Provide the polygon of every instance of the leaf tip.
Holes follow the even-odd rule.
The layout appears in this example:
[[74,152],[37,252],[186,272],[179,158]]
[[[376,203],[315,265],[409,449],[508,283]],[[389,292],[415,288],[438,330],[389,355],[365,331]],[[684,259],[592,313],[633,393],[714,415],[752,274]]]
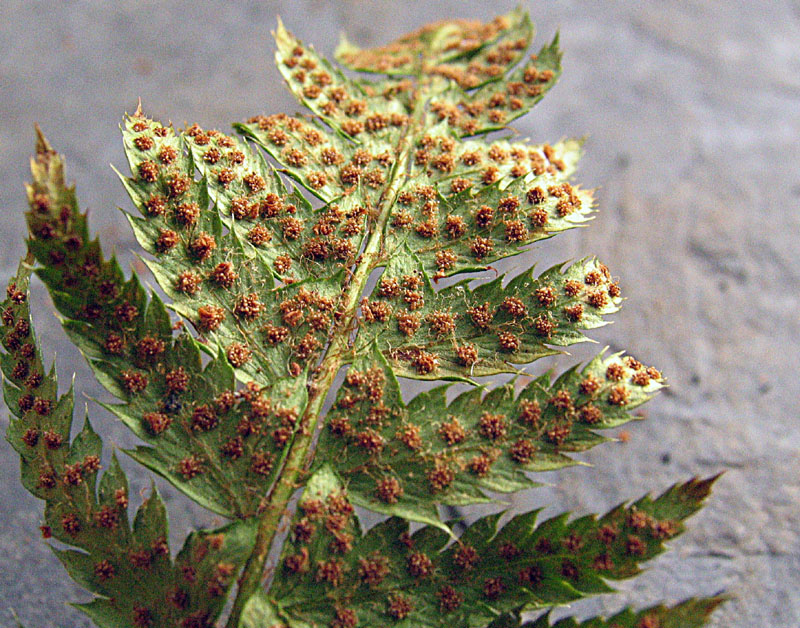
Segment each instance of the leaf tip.
[[36,146],[35,150],[37,155],[46,155],[54,153],[52,147],[44,135],[42,130],[38,123],[35,123],[34,125],[36,137]]
[[693,478],[683,485],[687,494],[699,500],[702,500],[709,496],[712,488],[718,479],[724,474],[724,470],[723,470],[710,477],[702,479],[698,478]]

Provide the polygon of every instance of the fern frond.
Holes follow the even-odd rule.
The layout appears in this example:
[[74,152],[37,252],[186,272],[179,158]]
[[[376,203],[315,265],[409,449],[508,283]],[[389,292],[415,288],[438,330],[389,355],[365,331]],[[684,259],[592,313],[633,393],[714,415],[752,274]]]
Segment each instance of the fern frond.
[[[73,578],[100,597],[82,608],[102,626],[212,626],[238,573],[226,628],[400,626],[522,626],[521,614],[611,590],[608,581],[633,576],[702,504],[714,480],[693,480],[598,517],[557,517],[536,525],[536,512],[522,514],[499,526],[500,514],[480,519],[456,539],[453,522],[440,520],[439,505],[463,506],[536,485],[533,474],[580,463],[574,455],[609,440],[599,432],[637,418],[632,411],[663,387],[661,373],[629,356],[602,352],[587,364],[529,380],[523,367],[588,338],[621,305],[620,287],[606,266],[592,258],[517,275],[488,277],[495,261],[522,253],[531,244],[588,223],[594,210],[593,192],[573,182],[583,142],[535,143],[505,135],[487,140],[476,136],[502,129],[537,103],[561,74],[558,38],[526,58],[534,29],[525,10],[517,9],[488,23],[454,20],[429,25],[380,48],[365,51],[343,40],[335,56],[349,68],[378,75],[369,79],[348,76],[278,23],[276,61],[289,89],[311,115],[257,115],[236,126],[238,137],[193,125],[181,131],[147,117],[140,107],[123,121],[122,134],[130,175],[119,175],[137,211],[126,216],[168,305],[104,255],[64,178],[62,160],[40,133],[28,191],[29,259],[52,296],[65,330],[118,403],[104,404],[143,441],[126,454],[167,480],[198,504],[235,521],[224,529],[194,533],[175,560],[155,556],[155,541],[166,535],[164,507],[155,491],[128,527],[126,481],[115,460],[93,491],[102,445],[90,425],[70,444],[72,392],[57,400],[54,372],[45,372],[26,316],[27,265],[9,289],[5,312],[4,393],[16,416],[8,437],[21,455],[24,486],[47,502],[48,531],[77,549],[57,552]],[[701,625],[716,603],[715,598],[579,623],[562,620],[556,626],[645,626],[651,616],[665,625]],[[305,487],[271,585],[261,587],[296,491]],[[399,378],[460,382],[466,390],[453,398],[446,386],[436,386],[407,401],[400,394]],[[353,513],[354,504],[391,517],[363,534]],[[477,385],[475,378],[503,373],[524,376],[492,389]],[[441,279],[484,271],[478,286]],[[526,626],[547,627],[547,615]],[[410,521],[425,525],[409,536]]]

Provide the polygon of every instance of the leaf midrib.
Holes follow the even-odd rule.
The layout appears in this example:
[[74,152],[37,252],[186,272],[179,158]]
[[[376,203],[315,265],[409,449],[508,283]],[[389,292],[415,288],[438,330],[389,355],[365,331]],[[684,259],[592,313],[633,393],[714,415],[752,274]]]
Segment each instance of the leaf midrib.
[[308,468],[313,458],[313,439],[321,418],[323,405],[341,367],[350,361],[352,351],[351,332],[357,309],[372,271],[381,264],[384,254],[385,233],[396,197],[408,174],[411,155],[420,128],[424,128],[425,105],[428,99],[427,83],[419,80],[414,92],[414,109],[404,133],[398,141],[395,151],[397,157],[390,179],[381,196],[376,211],[377,216],[370,230],[367,243],[352,274],[343,287],[340,308],[343,313],[332,330],[327,349],[308,383],[308,404],[299,422],[295,438],[273,485],[262,503],[263,507],[253,551],[246,564],[239,581],[239,587],[226,628],[236,628],[245,603],[258,587],[261,581],[266,561],[278,531],[280,521],[302,475]]

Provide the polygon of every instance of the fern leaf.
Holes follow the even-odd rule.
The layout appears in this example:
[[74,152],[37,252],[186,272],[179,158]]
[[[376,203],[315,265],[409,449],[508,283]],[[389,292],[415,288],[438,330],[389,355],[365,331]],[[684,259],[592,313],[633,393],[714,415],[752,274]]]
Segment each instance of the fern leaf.
[[[562,231],[587,224],[594,210],[593,192],[571,182],[583,147],[577,139],[543,145],[511,137],[468,139],[506,126],[540,100],[561,72],[558,37],[526,59],[534,29],[526,12],[519,8],[486,24],[458,19],[432,24],[375,50],[361,50],[344,40],[335,54],[348,68],[380,75],[369,79],[349,77],[278,23],[276,62],[292,93],[311,116],[258,115],[236,126],[239,138],[193,125],[181,132],[136,112],[123,120],[122,135],[131,176],[119,175],[138,212],[125,214],[169,305],[104,256],[63,177],[63,162],[40,133],[29,196],[30,257],[63,319],[63,326],[118,403],[104,404],[143,441],[126,453],[208,509],[237,521],[221,531],[197,534],[156,575],[184,590],[192,602],[163,610],[155,603],[165,595],[147,573],[128,590],[93,571],[105,543],[99,536],[57,554],[73,576],[100,597],[83,607],[99,625],[210,625],[223,607],[227,586],[242,567],[226,627],[399,625],[412,626],[521,626],[521,612],[549,607],[610,590],[608,581],[632,576],[702,503],[713,480],[695,480],[597,517],[558,517],[536,525],[536,512],[519,515],[500,528],[500,514],[479,520],[458,539],[439,515],[439,505],[467,505],[535,485],[533,474],[578,463],[573,455],[606,441],[599,431],[624,424],[664,383],[658,371],[620,353],[598,355],[586,365],[529,380],[522,367],[588,338],[621,304],[620,288],[605,266],[593,258],[478,284],[437,282],[463,273],[493,270],[492,264]],[[97,528],[94,511],[113,507],[128,488],[116,463],[104,474],[97,493],[83,461],[100,457],[101,443],[89,426],[69,444],[73,393],[56,400],[55,374],[46,372],[15,307],[25,307],[24,293],[15,285],[8,292],[3,366],[5,399],[18,411],[8,436],[23,458],[23,484],[48,502],[48,518],[64,518],[65,485],[82,485],[82,529]],[[165,532],[163,506],[154,492],[130,528],[117,513],[118,548],[126,553]],[[306,487],[271,588],[262,590],[266,566],[297,488]],[[622,613],[617,624],[643,623],[648,613],[671,622],[703,620],[703,601],[696,606]],[[467,391],[450,398],[444,385],[403,401],[397,377],[462,382]],[[353,504],[392,517],[364,534],[360,531]],[[503,373],[526,376],[489,391],[473,378]],[[147,614],[132,621],[134,595],[147,602]],[[215,538],[224,539],[225,563],[214,553]],[[426,525],[408,537],[410,521]]]
[[135,628],[178,624],[183,621],[210,622],[221,613],[228,590],[255,540],[255,522],[237,522],[219,529],[192,533],[173,561],[167,542],[167,523],[165,506],[155,487],[136,512],[132,527],[128,518],[129,494],[127,480],[114,454],[108,468],[100,475],[102,443],[86,417],[82,430],[70,441],[73,413],[73,390],[58,398],[55,369],[46,372],[32,327],[27,297],[30,268],[23,264],[8,289],[8,297],[2,305],[4,334],[2,361],[4,397],[14,415],[5,437],[20,455],[23,485],[33,494],[46,502],[43,537],[56,539],[71,548],[52,550],[73,579],[98,597],[78,607],[102,627]]
[[550,374],[539,377],[517,392],[514,382],[488,391],[477,387],[456,397],[448,405],[446,385],[418,395],[405,406],[394,373],[378,352],[354,363],[327,419],[327,428],[321,437],[320,449],[328,463],[346,482],[350,499],[356,504],[380,512],[440,526],[436,504],[465,505],[489,500],[487,491],[508,493],[534,486],[527,473],[545,471],[575,464],[569,454],[582,451],[606,441],[596,430],[616,427],[634,419],[632,412],[661,387],[661,375],[630,357],[599,355],[583,368],[572,368],[553,381]]
[[[432,109],[443,113],[454,133],[464,136],[471,136],[503,129],[509,123],[527,113],[539,102],[560,77],[562,54],[559,47],[559,37],[557,33],[551,42],[544,46],[523,65],[508,73],[502,81],[489,83],[477,90],[465,93],[461,89],[452,88],[432,102]],[[442,118],[442,113],[437,114]]]
[[330,469],[322,469],[310,479],[300,503],[270,592],[255,597],[243,616],[241,628],[256,628],[277,617],[291,628],[315,625],[385,625],[438,627],[451,626],[480,627],[504,613],[521,608],[532,609],[564,604],[586,596],[612,590],[606,582],[630,577],[639,572],[639,564],[663,552],[663,542],[683,531],[683,520],[695,512],[708,494],[713,480],[694,480],[674,486],[657,498],[645,497],[631,504],[621,505],[601,517],[585,516],[571,521],[564,515],[535,524],[536,511],[516,516],[500,527],[498,514],[475,521],[454,544],[446,532],[429,526],[410,534],[407,520],[390,518],[362,535],[344,489]]
[[281,114],[270,116],[256,116],[246,123],[235,125],[237,130],[263,148],[282,166],[281,171],[296,181],[303,187],[324,202],[331,203],[345,196],[353,196],[361,201],[362,206],[373,206],[378,202],[395,162],[394,145],[371,137],[359,143],[333,135],[323,135],[315,124]]
[[[30,246],[43,268],[37,271],[49,288],[59,310],[67,317],[63,327],[87,359],[101,382],[124,403],[106,406],[148,444],[128,453],[133,457],[164,477],[201,505],[226,516],[245,517],[254,514],[267,487],[273,482],[294,436],[296,418],[305,410],[306,392],[301,379],[286,376],[289,353],[289,343],[251,360],[248,346],[256,340],[246,327],[254,326],[240,307],[243,298],[225,292],[228,309],[227,321],[210,333],[196,317],[203,306],[188,307],[179,301],[175,307],[215,341],[204,346],[185,331],[174,339],[169,317],[159,297],[153,294],[148,302],[135,277],[125,283],[115,262],[104,262],[98,246],[70,245],[75,238],[85,242],[85,216],[78,211],[73,189],[64,186],[62,159],[47,147],[33,164],[34,180],[30,193],[32,208],[29,219],[34,236]],[[262,364],[250,372],[254,375],[281,371],[285,377],[273,377],[241,394],[236,392],[234,367]],[[171,274],[164,267],[154,266],[160,281]],[[203,368],[201,352],[211,352],[212,360]],[[297,296],[303,288],[295,284],[287,291]],[[63,291],[74,278],[76,290]],[[49,225],[48,238],[43,238],[43,225]],[[278,298],[272,297],[273,310],[278,311]],[[64,252],[58,264],[54,260],[57,252]],[[235,267],[244,275],[246,264]],[[71,213],[59,214],[65,206]],[[177,292],[172,284],[167,292]]]
[[[313,47],[306,46],[286,29],[280,21],[275,36],[277,46],[275,58],[276,65],[298,100],[331,127],[352,139],[369,145],[364,138],[383,138],[388,142],[392,142],[408,121],[407,112],[400,102],[349,79],[315,51]],[[365,118],[361,117],[367,109],[370,113]]]
[[[220,170],[210,172],[204,164],[200,169],[204,179],[194,185],[204,188],[197,193],[215,199],[216,209],[209,209],[208,202],[194,204],[191,224],[186,224],[163,182],[141,182],[141,177],[123,180],[142,217],[129,217],[139,242],[157,258],[147,263],[160,285],[173,300],[173,308],[192,324],[214,350],[237,354],[230,361],[241,379],[259,381],[298,372],[291,362],[314,361],[331,321],[330,313],[343,265],[354,257],[363,231],[363,212],[345,203],[343,208],[313,216],[310,206],[297,192],[290,195],[259,158],[260,170],[246,158],[237,170],[231,170],[225,186],[219,184]],[[194,149],[215,142],[219,147],[230,143],[220,134],[209,135],[195,127],[177,140],[176,148],[161,141],[173,138],[173,132],[139,114],[129,119],[126,143],[134,172],[151,157],[136,147],[137,141],[144,138],[149,151],[160,153],[170,146],[183,160],[173,159],[177,174],[165,175],[168,181],[177,178],[194,181],[194,162],[207,163],[177,150],[189,143]],[[323,240],[310,232],[344,217],[345,212],[352,214],[352,231],[342,237]],[[303,298],[310,286],[324,296],[316,303],[296,303],[291,311],[311,307],[301,321],[280,310]],[[198,257],[195,243],[200,240],[214,245]],[[162,246],[163,233],[174,234],[174,246]],[[285,285],[275,288],[272,273],[280,275]],[[147,208],[155,203],[161,208],[154,213]],[[229,231],[223,235],[223,218]],[[267,323],[267,314],[276,319]],[[248,154],[234,149],[230,153]]]
[[[242,251],[238,256],[233,252],[226,261],[235,265],[255,256],[262,264],[255,270],[265,276],[260,280],[271,289],[270,272],[279,278],[299,280],[320,276],[320,263],[303,254],[304,236],[313,229],[315,216],[310,204],[296,191],[289,193],[277,173],[270,168],[262,156],[241,140],[215,131],[204,131],[197,124],[180,134],[148,118],[139,110],[126,120],[123,137],[133,177],[122,177],[123,183],[143,217],[130,217],[140,243],[151,254],[171,261],[176,273],[194,270],[198,260],[182,255],[180,247],[167,249],[158,245],[158,237],[164,229],[188,236],[203,231],[217,235],[217,248],[222,249],[234,242],[241,245]],[[145,181],[138,173],[142,165],[159,161],[159,156],[168,155],[173,174],[168,177],[190,180],[194,194],[176,196],[163,181]],[[218,215],[232,233],[220,241],[215,222]],[[364,220],[357,216],[351,226],[352,236],[362,234]],[[330,261],[325,275],[335,275],[338,269]],[[350,245],[356,251],[360,241],[356,238]],[[194,182],[196,169],[202,176],[201,181]],[[187,292],[176,288],[174,282],[168,286],[174,291]],[[191,293],[201,286],[185,286]]]
[[[581,156],[582,142],[575,140],[562,141],[551,145],[530,144],[526,141],[512,141],[501,139],[491,142],[455,139],[445,123],[439,122],[427,128],[426,133],[418,141],[414,156],[411,178],[416,185],[435,184],[443,195],[455,194],[470,189],[472,195],[459,197],[468,198],[494,185],[503,189],[513,182],[530,182],[535,177],[543,177],[535,182],[546,187],[560,182],[574,174]],[[417,190],[418,195],[424,198],[423,190]]]
[[33,182],[27,187],[30,210],[26,216],[32,236],[28,243],[32,255],[41,265],[36,272],[48,288],[57,308],[68,320],[65,326],[82,351],[91,354],[90,363],[102,383],[118,397],[127,398],[146,388],[155,361],[168,352],[171,324],[161,301],[156,297],[149,301],[135,276],[126,282],[116,259],[104,260],[98,241],[89,241],[86,215],[79,212],[73,188],[65,185],[62,159],[39,133],[36,158],[31,163]]
[[[529,44],[534,30],[526,11],[517,9],[486,24],[477,21],[461,20],[442,21],[427,25],[384,46],[371,49],[363,49],[356,46],[343,37],[336,51],[336,57],[339,62],[353,70],[390,75],[415,74],[421,71],[437,74],[446,78],[458,80],[465,85],[475,87],[482,81],[498,79],[498,70],[493,66],[510,65],[516,62]],[[473,68],[468,66],[469,61],[475,61]],[[496,55],[503,58],[487,58]],[[465,75],[455,74],[459,70]]]
[[[317,212],[296,188],[289,194],[275,170],[267,171],[260,153],[253,152],[249,145],[240,139],[217,132],[210,136],[197,129],[190,143],[194,160],[205,179],[211,201],[225,217],[226,226],[237,233],[239,241],[248,249],[247,256],[252,252],[260,256],[276,277],[287,284],[312,278],[336,278],[344,267],[353,263],[356,252],[361,248],[369,212],[352,197],[345,197]],[[244,154],[245,159],[233,181],[223,183],[219,177],[223,171],[208,162],[207,155],[215,150],[215,142],[222,149],[224,144],[231,144],[240,148],[232,152]],[[242,179],[259,169],[263,180],[271,182],[271,191],[253,192]],[[198,140],[204,142],[209,138],[208,144],[197,144]]]
[[592,212],[593,200],[591,192],[568,184],[567,179],[576,167],[582,144],[577,141],[560,142],[554,145],[532,146],[504,141],[489,144],[473,141],[458,143],[444,129],[444,134],[429,133],[422,138],[415,154],[415,166],[398,196],[398,206],[387,234],[387,248],[393,255],[402,254],[399,245],[409,245],[424,262],[426,270],[436,279],[461,272],[483,270],[493,261],[520,253],[524,246],[585,223]]
[[535,277],[532,271],[518,275],[504,286],[505,275],[470,290],[467,281],[436,291],[415,253],[406,248],[403,256],[398,254],[387,265],[370,299],[365,297],[361,304],[362,330],[359,341],[367,342],[375,339],[398,375],[423,379],[461,379],[504,372],[516,372],[515,364],[526,364],[557,352],[552,346],[565,346],[587,340],[582,331],[604,326],[603,316],[615,312],[621,302],[620,291],[606,267],[595,260],[584,260],[567,267],[556,266]]
[[368,210],[379,203],[397,159],[395,148],[401,136],[407,132],[410,110],[395,96],[412,88],[409,81],[387,82],[378,94],[373,86],[363,85],[348,79],[311,48],[305,46],[279,23],[275,37],[277,45],[276,62],[292,93],[317,116],[339,134],[333,134],[314,122],[284,115],[257,116],[235,127],[263,148],[282,166],[282,170],[317,197],[329,203],[343,196],[355,196]]

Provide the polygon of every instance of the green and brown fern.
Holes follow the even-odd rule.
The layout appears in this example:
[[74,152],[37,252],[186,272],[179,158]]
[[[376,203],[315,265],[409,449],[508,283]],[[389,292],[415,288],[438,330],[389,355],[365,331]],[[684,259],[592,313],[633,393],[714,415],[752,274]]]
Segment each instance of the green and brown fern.
[[[239,137],[198,127],[176,130],[135,111],[121,128],[131,175],[119,175],[137,211],[127,217],[169,306],[104,255],[64,178],[63,161],[39,132],[28,195],[29,253],[10,286],[2,310],[4,395],[14,416],[6,436],[21,456],[23,485],[46,503],[44,532],[73,549],[53,549],[72,577],[97,596],[80,607],[101,627],[209,627],[219,622],[229,601],[228,628],[398,626],[549,627],[548,612],[525,624],[522,615],[612,590],[608,582],[634,576],[702,505],[714,480],[693,479],[600,516],[558,517],[537,523],[537,511],[519,515],[500,526],[500,514],[479,519],[458,536],[440,514],[440,505],[465,506],[534,486],[533,474],[574,464],[574,454],[606,441],[599,430],[620,426],[664,384],[660,373],[629,356],[600,354],[584,366],[487,390],[474,377],[521,371],[521,367],[586,339],[622,301],[608,268],[594,259],[472,285],[446,278],[489,270],[492,263],[590,219],[594,203],[591,191],[570,183],[582,149],[578,140],[539,145],[513,138],[483,139],[530,110],[561,74],[558,38],[528,56],[533,29],[527,14],[518,10],[484,24],[459,20],[432,24],[378,49],[362,50],[343,40],[336,57],[347,68],[376,76],[351,79],[278,24],[276,62],[292,93],[312,112],[309,116],[261,115],[236,126]],[[143,441],[126,454],[229,523],[220,529],[192,533],[175,557],[167,545],[166,509],[155,488],[129,523],[127,482],[115,458],[100,475],[102,443],[88,421],[72,441],[73,390],[58,398],[55,371],[46,369],[32,329],[27,294],[31,271],[47,286],[67,333],[117,402],[105,405]],[[720,597],[586,621],[560,620],[552,626],[681,627],[704,625]],[[451,399],[444,384],[404,401],[397,377],[464,382],[470,389]],[[355,506],[389,516],[364,533]],[[302,487],[285,539],[283,519]],[[284,543],[273,571],[267,560]]]

